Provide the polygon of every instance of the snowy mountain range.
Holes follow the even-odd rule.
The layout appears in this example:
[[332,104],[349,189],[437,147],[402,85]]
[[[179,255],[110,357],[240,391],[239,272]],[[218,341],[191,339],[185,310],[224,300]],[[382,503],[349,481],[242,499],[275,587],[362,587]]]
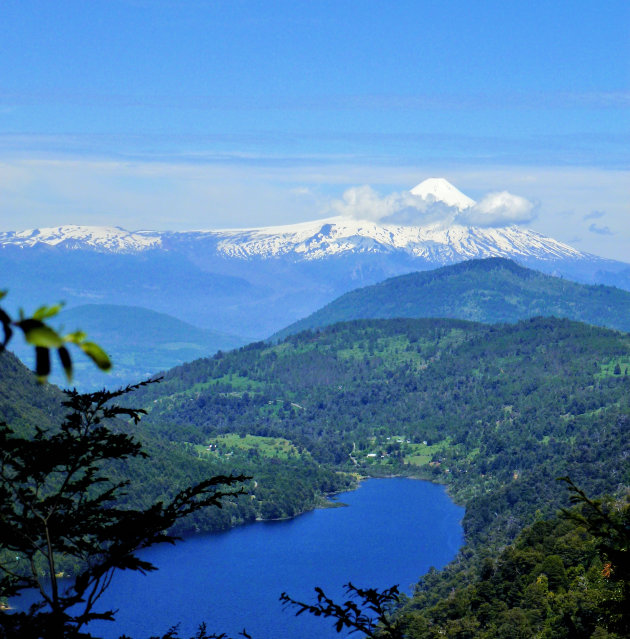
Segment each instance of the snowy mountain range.
[[[591,257],[555,240],[514,225],[506,228],[485,228],[437,222],[422,226],[382,223],[338,216],[290,225],[258,228],[177,232],[139,231],[131,232],[118,227],[66,226],[0,233],[0,246],[34,247],[42,244],[59,248],[119,253],[133,253],[149,250],[184,251],[203,247],[223,257],[240,259],[289,257],[296,261],[325,259],[345,254],[402,252],[413,258],[430,261],[434,265],[481,257],[502,257],[529,258],[550,261]],[[442,178],[429,178],[409,191],[430,203],[438,202],[461,211],[476,203]]]
[[[466,259],[485,257],[531,258],[540,260],[579,259],[589,256],[555,240],[514,225],[504,228],[484,228],[459,224],[446,225],[441,221],[422,226],[382,223],[338,216],[296,224],[249,229],[171,232],[167,231],[127,231],[119,227],[67,226],[0,233],[0,246],[34,247],[42,244],[59,248],[117,253],[134,253],[155,249],[170,251],[198,250],[202,247],[224,257],[240,259],[289,257],[296,261],[324,259],[350,253],[388,253],[399,252],[436,264],[446,264]],[[476,203],[443,178],[429,178],[409,191],[429,203],[441,203],[462,212]]]
[[485,228],[457,225],[446,227],[439,223],[425,226],[408,226],[356,220],[337,216],[293,225],[245,229],[172,232],[146,231],[130,232],[118,227],[64,226],[23,231],[0,233],[0,246],[31,248],[43,245],[70,250],[89,250],[112,253],[135,253],[151,250],[177,251],[204,246],[222,256],[237,259],[292,257],[295,261],[324,259],[347,253],[389,253],[398,251],[439,264],[465,259],[501,256],[537,258],[542,260],[577,259],[588,256],[567,245],[532,231],[515,226],[504,228]]
[[358,219],[344,215],[290,225],[259,228],[175,232],[139,230],[131,232],[118,227],[69,226],[0,233],[0,264],[4,286],[25,293],[24,305],[62,297],[70,306],[88,303],[130,304],[170,313],[185,321],[217,330],[249,336],[264,337],[311,312],[348,290],[412,271],[424,270],[473,258],[508,257],[527,266],[580,281],[621,284],[626,280],[617,274],[630,266],[583,253],[569,246],[521,226],[470,225],[462,223],[468,211],[475,211],[476,203],[443,178],[428,178],[409,191],[417,206],[432,207],[447,215],[417,225]]

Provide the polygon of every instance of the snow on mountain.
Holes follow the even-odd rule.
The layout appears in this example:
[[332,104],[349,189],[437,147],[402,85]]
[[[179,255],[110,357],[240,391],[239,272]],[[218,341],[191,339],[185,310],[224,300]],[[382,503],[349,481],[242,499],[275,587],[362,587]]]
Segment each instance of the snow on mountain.
[[130,232],[119,227],[110,227],[66,225],[52,228],[31,229],[17,232],[0,232],[0,246],[13,245],[25,248],[43,244],[69,249],[90,249],[108,252],[121,252],[130,253],[160,246],[161,240],[159,233]]
[[409,191],[413,194],[421,197],[425,200],[433,202],[441,202],[451,207],[454,207],[461,211],[474,205],[475,201],[468,197],[445,179],[443,178],[429,178],[418,184]]
[[71,226],[15,232],[0,233],[0,246],[13,245],[27,248],[42,244],[71,249],[84,249],[116,253],[132,253],[159,248],[179,252],[192,244],[198,247],[207,244],[207,249],[225,257],[241,259],[290,257],[293,261],[310,261],[351,253],[391,253],[398,252],[439,264],[466,259],[501,256],[534,258],[543,260],[578,259],[585,255],[567,245],[532,231],[513,226],[505,228],[482,228],[453,225],[446,227],[438,223],[425,226],[409,226],[385,224],[342,217],[334,217],[300,224],[250,229],[181,232],[127,231],[119,228]]
[[408,226],[385,224],[340,217],[288,226],[255,229],[206,232],[199,235],[212,234],[218,239],[216,250],[223,255],[236,258],[269,258],[292,255],[295,260],[315,260],[347,253],[388,253],[399,252],[440,264],[466,259],[501,256],[518,257],[530,257],[544,260],[575,259],[585,255],[571,247],[535,232],[514,226],[506,228],[481,228],[453,225],[446,227],[438,223],[426,226]]
[[[245,229],[214,230],[185,232],[127,231],[118,227],[66,226],[0,233],[0,246],[14,245],[22,247],[32,247],[41,244],[71,249],[86,249],[102,252],[133,253],[154,249],[185,253],[191,250],[240,260],[256,259],[287,258],[294,262],[321,260],[330,257],[351,254],[399,254],[440,265],[466,259],[491,257],[532,258],[547,261],[590,257],[565,244],[518,226],[500,227],[481,227],[436,223],[414,226],[358,220],[350,217],[340,216],[290,225]],[[410,191],[430,202],[441,202],[462,212],[476,203],[443,178],[429,178]]]
[[137,306],[172,315],[192,324],[227,333],[246,335],[261,339],[310,314],[347,291],[406,273],[429,269],[475,258],[506,257],[538,270],[589,283],[625,284],[629,266],[585,254],[557,241],[517,225],[469,225],[480,206],[442,179],[432,178],[413,188],[419,197],[406,196],[422,213],[436,201],[435,214],[378,222],[345,215],[296,224],[258,228],[171,232],[140,230],[131,232],[118,227],[66,226],[0,233],[0,261],[3,287],[21,293],[16,303],[26,308],[39,304],[50,297],[63,299],[69,308],[89,303]]

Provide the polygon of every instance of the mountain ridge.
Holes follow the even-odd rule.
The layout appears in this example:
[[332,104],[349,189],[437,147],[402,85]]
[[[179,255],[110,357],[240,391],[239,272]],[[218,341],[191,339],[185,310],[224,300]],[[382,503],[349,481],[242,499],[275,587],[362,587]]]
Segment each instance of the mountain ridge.
[[296,261],[315,260],[347,253],[385,253],[399,251],[413,257],[445,262],[457,259],[512,255],[546,260],[567,259],[602,259],[531,230],[522,229],[517,226],[485,228],[458,224],[447,226],[437,222],[421,226],[384,223],[338,216],[296,224],[255,228],[188,231],[128,231],[119,227],[63,226],[15,232],[7,231],[0,233],[0,247],[14,246],[25,249],[43,245],[68,250],[91,250],[109,253],[136,253],[154,250],[181,251],[189,244],[205,244],[205,248],[225,257],[241,259],[259,258],[266,259],[289,255]]
[[433,270],[407,274],[388,279],[380,283],[348,292],[309,316],[276,333],[272,339],[280,339],[307,329],[316,329],[342,321],[362,319],[386,319],[398,317],[444,317],[489,323],[517,321],[540,315],[551,315],[630,332],[630,293],[614,287],[584,285],[548,275],[522,266],[507,258],[488,258],[463,262]]
[[34,247],[41,244],[73,250],[84,249],[106,252],[131,253],[152,250],[180,250],[188,244],[205,243],[204,250],[213,250],[219,255],[239,259],[261,258],[266,259],[289,255],[294,261],[315,260],[351,253],[385,253],[396,251],[437,263],[444,263],[477,257],[514,256],[547,260],[597,258],[534,231],[521,228],[516,225],[468,225],[460,223],[449,213],[462,212],[478,204],[445,179],[427,178],[407,192],[412,197],[411,208],[418,206],[430,210],[436,204],[440,219],[421,224],[395,223],[387,216],[378,221],[360,217],[344,215],[285,225],[236,229],[181,231],[127,230],[120,227],[77,226],[71,225],[0,233],[0,246]]

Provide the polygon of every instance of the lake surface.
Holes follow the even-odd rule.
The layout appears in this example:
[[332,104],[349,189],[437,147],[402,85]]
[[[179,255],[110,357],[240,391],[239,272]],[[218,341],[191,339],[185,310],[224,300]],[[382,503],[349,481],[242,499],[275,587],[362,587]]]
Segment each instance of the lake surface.
[[315,602],[313,587],[321,586],[327,594],[342,598],[344,584],[350,581],[358,587],[387,587],[398,584],[401,590],[410,594],[415,583],[431,566],[442,567],[454,557],[463,540],[461,525],[464,509],[452,503],[443,487],[419,480],[393,478],[367,480],[355,491],[344,493],[335,498],[349,507],[315,510],[288,521],[255,523],[223,533],[192,537],[177,545],[157,547],[142,554],[160,569],[145,576],[132,573],[119,573],[103,599],[106,606],[119,609],[115,623],[91,624],[88,629],[98,636],[114,639],[124,633],[136,639],[145,639],[152,634],[162,634],[174,624],[180,623],[180,636],[189,638],[202,620],[207,623],[208,632],[225,633],[235,638],[244,627],[254,639],[331,639],[339,636],[332,626],[332,621],[305,615],[296,618],[291,610],[283,611],[278,599],[283,590],[299,600]]

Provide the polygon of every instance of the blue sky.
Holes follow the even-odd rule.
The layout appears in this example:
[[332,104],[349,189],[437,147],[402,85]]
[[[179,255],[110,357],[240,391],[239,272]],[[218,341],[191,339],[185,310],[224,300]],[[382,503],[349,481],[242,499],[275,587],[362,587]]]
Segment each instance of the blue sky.
[[4,0],[0,8],[0,230],[72,223],[121,225],[127,228],[201,228],[287,223],[324,216],[329,201],[350,187],[368,183],[382,193],[409,188],[426,177],[443,175],[475,199],[492,190],[508,190],[536,202],[539,216],[530,226],[582,249],[630,261],[630,3],[624,1],[399,2],[291,0],[285,1],[122,0],[58,1]]

